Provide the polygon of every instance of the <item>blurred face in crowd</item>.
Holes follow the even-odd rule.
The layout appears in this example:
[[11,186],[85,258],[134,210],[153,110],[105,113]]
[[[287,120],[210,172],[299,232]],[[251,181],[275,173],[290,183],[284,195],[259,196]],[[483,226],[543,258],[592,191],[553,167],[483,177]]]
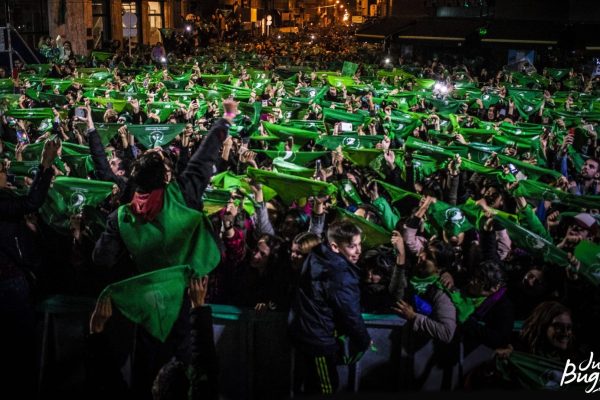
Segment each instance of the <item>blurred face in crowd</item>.
[[483,287],[483,283],[478,279],[474,277],[472,277],[469,281],[467,285],[466,290],[467,294],[474,297],[481,296],[485,296],[486,294],[484,291]]
[[586,160],[581,169],[581,174],[582,178],[587,180],[590,179],[596,179],[600,178],[600,172],[599,167],[600,167],[597,161],[595,160],[590,159]]
[[578,237],[582,240],[587,239],[590,233],[589,232],[586,228],[582,226],[577,223],[572,223],[568,228],[566,236]]
[[382,278],[382,276],[377,273],[372,269],[370,269],[367,271],[366,282],[372,284],[377,284],[381,282]]
[[291,248],[291,252],[290,256],[292,263],[294,267],[297,267],[302,264],[306,256],[301,250],[300,246],[296,243],[293,243]]
[[567,350],[571,343],[572,337],[572,321],[570,313],[562,313],[554,318],[548,328],[546,333],[548,341],[550,345],[560,350]]
[[489,120],[494,120],[495,118],[495,109],[494,107],[490,107],[487,112],[487,116]]
[[349,261],[355,264],[357,263],[360,257],[362,248],[361,247],[361,235],[355,235],[349,243],[338,243],[332,242],[331,247],[334,252],[344,255]]
[[465,235],[464,231],[457,234],[459,235],[452,235],[445,231],[443,231],[443,238],[445,242],[455,247],[461,246],[464,241]]
[[484,193],[484,197],[488,206],[498,209],[503,207],[503,199],[501,193],[494,187],[488,187]]
[[285,241],[289,241],[296,236],[299,232],[299,228],[293,216],[286,216],[286,217],[281,226],[280,231],[281,236]]
[[542,294],[544,290],[544,275],[543,271],[537,268],[533,268],[528,271],[524,276],[521,282],[521,287],[523,291],[527,294],[531,296],[538,296]]
[[250,262],[251,267],[256,268],[265,268],[268,262],[271,251],[265,240],[260,240],[257,245],[252,254]]
[[118,176],[122,176],[125,175],[125,171],[122,168],[122,160],[118,157],[112,157],[109,163],[111,170],[114,174]]
[[425,277],[433,275],[438,273],[439,271],[435,261],[435,257],[434,248],[431,246],[424,246],[418,255],[417,266],[417,275],[420,277]]
[[486,290],[484,286],[485,282],[480,278],[476,276],[472,276],[469,280],[467,284],[466,290],[467,294],[474,297],[489,296],[496,292],[500,289],[500,284],[496,285],[488,290]]

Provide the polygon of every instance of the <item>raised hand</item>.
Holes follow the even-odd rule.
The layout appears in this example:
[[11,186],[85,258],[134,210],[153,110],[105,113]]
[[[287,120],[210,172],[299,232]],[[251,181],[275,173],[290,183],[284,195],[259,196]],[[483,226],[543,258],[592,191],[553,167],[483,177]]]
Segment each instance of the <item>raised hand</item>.
[[105,325],[108,320],[112,315],[112,306],[110,297],[106,297],[98,299],[95,309],[92,314],[90,321],[89,329],[91,334],[100,333],[104,330]]
[[392,310],[397,313],[403,316],[408,320],[412,320],[416,318],[416,313],[413,307],[408,303],[402,300],[401,300],[397,302],[396,303],[395,307],[392,307]]
[[207,293],[208,287],[208,276],[201,277],[203,278],[193,277],[190,280],[190,284],[188,290],[188,295],[190,299],[192,308],[196,308],[204,305]]
[[42,166],[46,169],[52,166],[55,159],[58,153],[60,146],[60,141],[58,138],[53,140],[48,140],[45,142],[42,154],[41,161]]

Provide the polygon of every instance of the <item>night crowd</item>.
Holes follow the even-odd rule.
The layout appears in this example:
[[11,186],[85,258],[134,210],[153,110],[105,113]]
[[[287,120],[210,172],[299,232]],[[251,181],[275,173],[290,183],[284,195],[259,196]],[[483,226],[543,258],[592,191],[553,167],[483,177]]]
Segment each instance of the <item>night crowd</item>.
[[[170,383],[171,393],[162,392],[168,375],[182,377],[188,364],[198,365],[188,378],[192,398],[217,397],[216,368],[209,304],[231,305],[258,313],[291,313],[290,336],[299,352],[325,356],[324,368],[342,362],[333,352],[340,338],[329,338],[323,320],[335,319],[335,327],[359,344],[349,365],[374,348],[359,314],[395,314],[406,321],[401,347],[412,355],[431,345],[427,362],[447,374],[481,346],[489,350],[486,360],[459,377],[432,384],[439,389],[540,388],[558,384],[543,377],[518,379],[525,365],[546,363],[562,371],[566,359],[583,361],[599,350],[593,328],[600,312],[600,154],[597,137],[600,118],[600,80],[580,65],[549,65],[539,71],[489,70],[480,63],[434,59],[417,62],[386,55],[379,46],[358,41],[345,30],[312,30],[305,34],[275,34],[259,40],[213,29],[192,19],[191,27],[148,49],[109,48],[86,55],[74,54],[68,41],[41,40],[39,50],[48,59],[44,64],[26,65],[17,61],[13,72],[0,70],[0,310],[15,327],[3,331],[3,340],[16,373],[35,388],[37,351],[35,304],[56,293],[97,298],[108,285],[158,269],[202,260],[187,284],[181,314],[165,341],[140,331],[142,348],[157,350],[134,375],[139,385],[131,389],[118,377],[121,359],[107,359],[106,331],[118,312],[107,296],[100,297],[86,333],[91,356],[89,384],[103,394],[133,391],[140,397],[170,398],[181,385]],[[334,277],[338,266],[349,269],[335,283],[307,282],[307,270]],[[415,369],[409,384],[389,390],[419,389],[430,378]],[[320,303],[336,303],[334,315],[312,315]],[[204,237],[201,249],[184,243],[199,232]],[[182,350],[180,340],[191,325],[192,345]],[[335,393],[335,383],[315,388],[312,392]],[[145,222],[161,227],[151,232],[144,230]]]

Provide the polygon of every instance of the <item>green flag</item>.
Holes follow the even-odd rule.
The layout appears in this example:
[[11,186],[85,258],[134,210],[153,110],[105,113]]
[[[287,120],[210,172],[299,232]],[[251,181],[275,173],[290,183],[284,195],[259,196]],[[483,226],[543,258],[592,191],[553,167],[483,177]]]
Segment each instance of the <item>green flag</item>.
[[267,155],[270,159],[281,158],[285,161],[299,165],[305,166],[309,163],[315,160],[326,156],[329,152],[321,151],[310,152],[306,151],[299,151],[295,152],[291,151],[282,151],[260,150],[253,150],[254,152],[263,154]]
[[420,199],[422,196],[416,193],[411,192],[400,188],[385,182],[379,180],[375,180],[381,187],[387,191],[391,198],[392,202],[395,202],[403,199],[407,197],[412,197],[418,199]]
[[511,94],[511,97],[519,114],[525,119],[527,119],[533,114],[539,111],[543,102],[545,98],[536,96],[526,95],[522,93],[516,94]]
[[226,207],[228,203],[231,198],[231,193],[229,190],[221,189],[213,189],[207,188],[204,193],[202,198],[203,206],[203,211],[209,215],[219,211],[225,207]]
[[359,205],[364,204],[361,198],[357,192],[355,187],[353,183],[348,179],[345,178],[340,180],[338,185],[338,189],[343,198],[347,201],[352,204]]
[[454,157],[455,153],[444,148],[443,147],[434,145],[416,138],[413,136],[411,136],[406,139],[405,145],[407,148],[411,148],[418,151],[428,154],[442,156],[446,158],[450,158]]
[[62,154],[67,155],[83,156],[88,155],[90,154],[90,150],[88,146],[84,145],[81,145],[69,142],[62,142]]
[[344,76],[340,76],[328,75],[327,78],[329,85],[333,86],[338,88],[343,86],[348,87],[354,86],[355,84],[354,80],[352,77]]
[[369,249],[377,246],[390,243],[391,236],[391,232],[378,225],[367,220],[344,209],[338,207],[336,209],[340,216],[350,220],[362,229],[362,242],[365,248]]
[[500,215],[496,215],[494,218],[498,220],[508,230],[511,240],[521,247],[529,251],[534,255],[541,257],[544,261],[556,264],[560,266],[568,266],[569,262],[566,253],[562,250],[558,248],[550,242],[542,237],[528,230],[522,226]]
[[277,136],[284,140],[290,137],[294,137],[294,143],[303,144],[311,140],[315,140],[319,138],[319,134],[317,132],[291,127],[273,124],[267,122],[263,122],[263,127],[268,134]]
[[326,129],[324,121],[306,120],[289,120],[283,125],[302,129],[307,130],[318,132],[326,132]]
[[6,109],[17,108],[18,108],[18,102],[21,95],[19,94],[14,94],[12,93],[12,89],[10,89],[8,93],[6,93],[2,94],[1,82],[0,84],[0,111],[5,111]]
[[483,302],[486,298],[485,296],[477,297],[466,296],[462,291],[458,290],[449,290],[438,280],[436,283],[439,289],[447,293],[456,309],[457,313],[457,319],[460,324],[464,323],[475,311]]
[[30,161],[11,161],[9,169],[9,173],[19,176],[27,176],[33,179],[38,172],[39,172],[39,168],[40,162],[36,160],[32,160]]
[[111,194],[113,186],[113,182],[108,182],[77,178],[57,176],[40,211],[41,216],[46,223],[51,226],[60,231],[69,231],[69,219],[71,215],[84,211],[85,208],[95,208],[107,198]]
[[502,133],[515,136],[528,137],[535,137],[543,134],[544,130],[544,126],[540,124],[526,123],[512,124],[508,122],[502,122],[498,127]]
[[159,146],[164,146],[168,144],[179,134],[185,129],[185,124],[155,124],[149,125],[127,125],[128,130],[145,148],[150,149]]
[[34,120],[41,120],[54,117],[54,114],[51,108],[30,108],[28,109],[12,109],[7,111],[5,115],[11,116],[17,119]]
[[103,105],[107,107],[107,109],[109,104],[112,104],[112,108],[117,112],[119,113],[123,111],[128,103],[127,100],[112,98],[100,97],[96,97],[94,98],[90,98],[90,101],[94,103]]
[[96,51],[92,51],[91,56],[96,59],[100,61],[105,61],[114,56],[114,54],[109,52]]
[[446,232],[448,237],[455,236],[474,228],[474,226],[470,223],[466,217],[466,213],[458,206],[454,206],[439,200],[429,206],[428,214],[433,225],[440,232]]
[[434,86],[436,82],[434,79],[430,79],[419,78],[415,79],[415,84],[416,88],[428,89],[432,89]]
[[285,203],[289,204],[295,200],[312,196],[332,195],[336,193],[337,189],[335,185],[328,183],[300,177],[292,175],[261,170],[249,167],[247,170],[247,175],[256,181],[263,184],[276,191]]
[[154,271],[136,276],[107,286],[101,294],[100,299],[109,296],[114,305],[129,319],[145,328],[151,335],[163,342],[165,341],[179,315],[185,293],[185,289],[188,284],[192,271],[189,266],[175,266]]
[[[477,202],[471,198],[469,198],[465,201],[466,202],[458,207],[464,212],[466,217],[477,227],[480,228],[480,220],[485,217],[485,213],[481,207],[475,203]],[[516,215],[512,214],[499,210],[490,207],[491,215],[499,215],[503,217],[511,220],[518,223],[519,219]]]
[[433,97],[428,97],[427,100],[435,109],[436,113],[444,116],[448,116],[449,114],[453,114],[457,112],[463,103],[463,101],[460,101],[449,98],[442,99],[438,99]]
[[513,164],[516,168],[520,170],[531,179],[536,180],[544,176],[549,177],[553,179],[558,179],[563,175],[558,171],[552,170],[544,168],[519,160],[502,154],[498,154],[498,157],[502,164],[505,165]]
[[315,172],[314,169],[306,168],[286,161],[282,158],[275,158],[272,163],[274,172],[277,172],[304,177],[307,178],[312,178]]
[[174,102],[163,102],[155,101],[157,102],[148,103],[146,106],[148,113],[152,113],[157,115],[161,123],[165,122],[170,115],[177,111],[178,107]]
[[4,78],[0,79],[0,93],[12,93],[14,88],[14,83],[12,79],[13,78]]
[[[412,154],[412,160],[413,172],[415,181],[420,181],[436,172],[443,167],[443,163],[436,159],[436,158],[425,155],[417,154]],[[398,165],[401,163],[398,156],[396,160],[396,165],[400,167],[400,168],[404,168],[404,165]]]
[[572,207],[590,209],[596,209],[600,203],[600,196],[586,195],[576,195],[563,191],[544,183],[528,179],[526,180],[521,180],[513,193],[516,196],[521,196],[532,199],[537,200],[541,199],[566,205]]
[[365,167],[367,166],[380,155],[384,153],[382,149],[357,149],[348,147],[343,150],[344,157],[354,164],[361,167]]
[[[504,379],[513,383],[518,382],[521,386],[530,390],[538,390],[543,389],[555,391],[561,388],[561,383],[565,369],[565,363],[555,360],[532,354],[514,350],[506,360],[496,358],[496,367]],[[566,386],[561,389],[567,388],[570,386]]]
[[[405,146],[431,155],[441,161],[449,158],[453,158],[456,154],[460,154],[460,152],[456,152],[440,146],[425,142],[412,136],[406,140]],[[461,164],[461,168],[463,169],[481,174],[494,175],[501,179],[504,175],[501,171],[490,168],[471,160],[463,158]],[[415,174],[417,173],[416,169],[421,166],[418,160],[413,160],[413,165],[415,168]],[[438,168],[437,164],[434,168]]]
[[349,113],[344,110],[341,110],[329,108],[324,108],[323,113],[325,121],[344,122],[350,122],[354,125],[358,125],[366,123],[370,119],[368,115],[360,112],[353,113]]
[[590,282],[597,286],[600,284],[600,245],[586,240],[580,242],[575,249],[575,257],[581,262],[580,271]]
[[353,62],[344,61],[342,69],[342,75],[345,76],[350,76],[350,77],[354,76],[354,75],[358,69],[358,64],[352,63]]
[[107,146],[112,138],[118,134],[118,129],[124,125],[116,123],[98,123],[100,124],[95,124],[95,128],[99,135],[103,146]]
[[220,261],[220,252],[210,230],[210,223],[204,214],[198,210],[188,207],[177,182],[173,181],[165,188],[163,199],[163,207],[153,220],[147,221],[142,217],[133,213],[131,204],[121,205],[118,210],[118,222],[121,237],[130,255],[140,271],[145,272],[162,268],[172,265],[189,265],[200,276],[206,275],[216,267]]
[[52,90],[56,90],[60,92],[60,93],[64,93],[73,83],[73,81],[71,80],[66,80],[50,78],[47,78],[43,80],[44,85],[48,85],[50,86]]
[[69,176],[74,177],[83,178],[87,178],[89,174],[94,171],[94,167],[92,157],[89,155],[85,156],[79,155],[64,155],[61,157],[64,162],[68,164],[71,169]]
[[[238,189],[243,193],[248,194],[253,193],[247,180],[245,175],[235,175],[230,171],[226,171],[215,175],[211,179],[212,186],[216,188],[225,189],[229,191],[238,190]],[[269,201],[278,194],[275,191],[269,187],[263,186],[263,196],[265,201]]]
[[34,69],[37,75],[44,76],[50,69],[50,64],[27,64],[24,69],[27,70]]
[[26,89],[26,95],[32,99],[36,100],[42,103],[47,103],[43,105],[49,105],[53,107],[56,106],[62,106],[68,103],[66,96],[54,94],[55,93],[40,92],[36,91],[32,88]]
[[[480,99],[486,109],[495,104],[499,103],[502,99],[497,93],[482,93],[468,92],[466,96],[467,100],[471,100],[475,101],[476,99]],[[474,103],[473,103],[472,107],[478,106]]]
[[569,73],[571,69],[563,68],[547,68],[545,69],[549,76],[553,78],[555,80],[559,81],[566,77]]
[[359,135],[354,134],[350,135],[325,135],[320,137],[315,143],[329,150],[336,150],[340,145],[344,148],[352,148],[356,149],[361,148],[373,148],[384,139],[384,135]]

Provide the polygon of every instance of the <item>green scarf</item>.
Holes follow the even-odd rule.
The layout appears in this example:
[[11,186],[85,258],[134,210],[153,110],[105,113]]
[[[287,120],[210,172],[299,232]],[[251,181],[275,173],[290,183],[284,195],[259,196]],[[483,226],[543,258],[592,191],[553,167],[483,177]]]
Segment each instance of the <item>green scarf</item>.
[[420,278],[413,276],[409,281],[414,290],[417,295],[422,296],[428,289],[430,285],[434,285],[439,289],[445,292],[449,296],[457,311],[457,320],[462,323],[481,305],[486,298],[485,296],[479,297],[468,297],[458,290],[454,291],[449,290],[442,284],[438,275],[432,275],[425,278]]
[[439,275],[431,275],[425,278],[420,278],[416,276],[411,277],[409,281],[414,290],[417,295],[422,296],[427,290],[430,285],[435,285],[441,288],[441,284],[439,281]]
[[163,208],[153,221],[147,222],[133,214],[129,204],[121,206],[118,210],[118,220],[121,237],[141,272],[147,272],[174,265],[190,265],[197,274],[202,276],[207,274],[214,269],[220,260],[220,253],[215,242],[208,229],[208,223],[202,213],[187,206],[177,183],[173,181],[165,188]]

